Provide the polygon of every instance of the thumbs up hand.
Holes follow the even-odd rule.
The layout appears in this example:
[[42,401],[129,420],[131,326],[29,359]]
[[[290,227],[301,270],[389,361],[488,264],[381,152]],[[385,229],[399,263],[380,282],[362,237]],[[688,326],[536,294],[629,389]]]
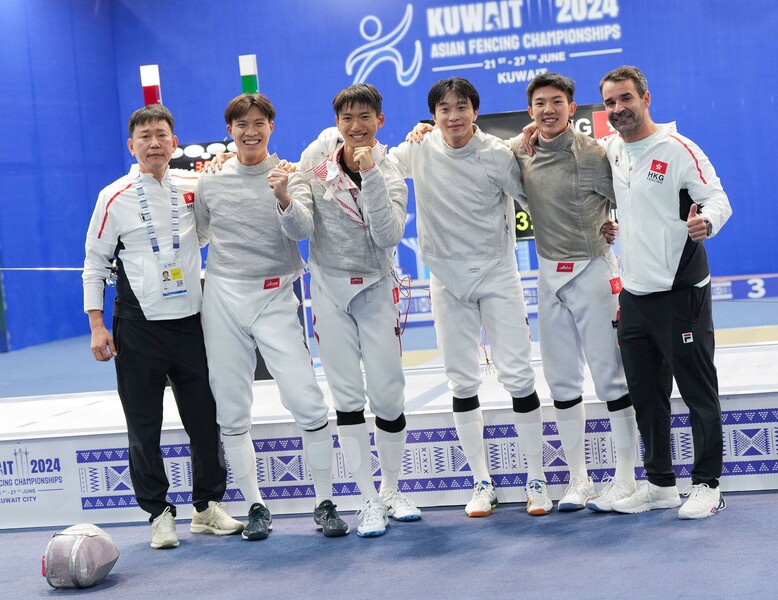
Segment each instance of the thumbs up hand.
[[692,203],[687,220],[687,224],[688,234],[692,241],[697,242],[703,241],[707,236],[707,223],[702,216],[698,214],[699,207],[696,203]]

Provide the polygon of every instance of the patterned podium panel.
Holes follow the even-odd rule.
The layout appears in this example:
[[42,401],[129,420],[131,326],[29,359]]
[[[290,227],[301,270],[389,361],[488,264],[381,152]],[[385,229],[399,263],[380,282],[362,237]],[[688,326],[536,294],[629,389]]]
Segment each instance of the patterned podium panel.
[[[126,435],[117,434],[0,442],[0,528],[64,525],[80,522],[98,523],[144,521],[147,517],[134,501],[127,460]],[[467,461],[459,445],[450,412],[412,414],[408,419],[407,443],[400,485],[419,506],[464,505],[470,497],[473,481]],[[778,489],[778,394],[752,394],[722,398],[724,410],[724,472],[721,488],[726,491]],[[293,423],[257,424],[252,430],[262,492],[274,514],[311,512],[315,501],[312,481],[303,459],[301,435]],[[525,502],[526,468],[509,409],[485,410],[485,440],[489,465],[501,502]],[[170,485],[169,500],[179,507],[180,518],[189,518],[192,484],[192,464],[186,437],[182,430],[163,431],[163,454]],[[596,483],[613,474],[615,456],[606,409],[602,403],[586,403],[587,421],[585,448],[590,474]],[[569,477],[566,460],[553,419],[553,407],[544,406],[544,465],[552,499],[560,498]],[[693,457],[693,449],[688,417],[681,400],[673,400],[672,456],[681,489],[688,486]],[[333,478],[335,500],[341,510],[357,510],[360,498],[334,435],[335,456]],[[224,500],[231,515],[245,515],[249,508],[228,472],[228,490]],[[373,465],[377,483],[380,479],[380,469],[374,455]],[[642,446],[635,449],[641,465]],[[643,468],[638,468],[638,478],[644,478]]]

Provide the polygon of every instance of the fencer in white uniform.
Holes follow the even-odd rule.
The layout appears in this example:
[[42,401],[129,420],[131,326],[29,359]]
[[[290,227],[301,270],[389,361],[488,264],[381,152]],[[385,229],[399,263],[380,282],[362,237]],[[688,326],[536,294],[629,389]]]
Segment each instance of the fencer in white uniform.
[[479,353],[481,327],[486,331],[500,382],[512,398],[515,424],[527,469],[527,512],[534,515],[547,514],[553,506],[547,491],[542,459],[542,419],[531,361],[530,333],[522,286],[515,257],[515,216],[513,199],[522,196],[519,165],[503,141],[484,133],[474,124],[479,106],[478,92],[466,79],[453,78],[435,83],[428,96],[428,105],[438,128],[418,143],[404,142],[388,154],[403,176],[414,179],[417,208],[417,224],[421,255],[431,272],[431,301],[437,337],[453,398],[454,420],[460,442],[474,476],[474,493],[464,512],[472,517],[488,516],[498,501],[485,456],[482,415],[477,392],[481,383]]
[[[384,120],[381,95],[371,84],[357,84],[340,91],[332,103],[343,143],[337,143],[337,138],[317,140],[304,152],[300,162],[301,176],[309,180],[308,197],[295,196],[281,221],[285,232],[296,239],[310,238],[311,297],[316,341],[336,409],[340,444],[348,466],[360,490],[363,502],[357,534],[365,538],[385,534],[388,517],[404,521],[420,520],[420,511],[398,488],[406,435],[404,408],[404,377],[402,369],[399,315],[399,291],[393,268],[396,248],[404,232],[408,186],[385,157],[385,148],[374,139]],[[367,400],[375,417],[375,440],[382,477],[378,494],[372,477],[375,470],[364,410]]]
[[348,534],[348,526],[338,515],[332,500],[332,435],[328,422],[328,408],[317,383],[303,329],[298,318],[299,301],[291,286],[305,268],[296,242],[285,235],[280,225],[281,211],[288,206],[292,196],[309,188],[279,167],[279,157],[268,153],[268,142],[274,127],[275,109],[267,98],[258,94],[242,94],[231,101],[224,113],[228,132],[236,142],[237,155],[226,162],[220,172],[202,176],[196,195],[197,232],[203,242],[209,242],[202,314],[211,385],[214,394],[225,453],[234,478],[250,506],[249,521],[242,534],[245,540],[265,539],[272,528],[272,517],[259,491],[255,449],[250,435],[256,346],[277,384],[283,405],[291,412],[302,433],[305,460],[312,475],[316,498],[314,521],[328,538]]
[[[532,80],[527,89],[529,112],[540,133],[532,157],[522,148],[520,135],[509,142],[521,166],[525,196],[534,225],[539,268],[538,293],[538,318],[543,369],[554,402],[557,426],[570,473],[569,483],[558,505],[560,511],[580,510],[586,506],[595,511],[612,511],[612,503],[634,493],[637,432],[634,410],[629,395],[616,337],[618,321],[618,295],[621,290],[618,261],[600,229],[609,222],[609,212],[614,196],[611,170],[604,150],[594,139],[573,129],[569,121],[576,109],[574,99],[575,83],[570,79],[555,73],[544,73]],[[585,456],[585,434],[586,420],[582,396],[585,364],[589,367],[597,397],[607,404],[616,458],[615,474],[597,495],[587,471]]]

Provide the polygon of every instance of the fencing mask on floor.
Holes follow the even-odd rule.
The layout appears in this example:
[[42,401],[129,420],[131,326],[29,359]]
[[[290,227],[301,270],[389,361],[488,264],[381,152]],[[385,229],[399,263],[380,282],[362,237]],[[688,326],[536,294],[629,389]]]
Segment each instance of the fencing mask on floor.
[[109,535],[94,524],[78,524],[70,527],[54,535],[47,545],[42,564],[43,574],[52,588],[84,588],[96,585],[109,573],[119,557],[119,550]]

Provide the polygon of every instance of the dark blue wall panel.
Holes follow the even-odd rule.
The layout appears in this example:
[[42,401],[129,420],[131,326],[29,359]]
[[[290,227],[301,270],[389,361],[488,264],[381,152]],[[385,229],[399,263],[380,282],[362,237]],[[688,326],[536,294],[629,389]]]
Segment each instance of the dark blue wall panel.
[[[0,131],[0,187],[3,193],[0,232],[0,257],[4,268],[43,267],[78,267],[82,265],[85,229],[99,189],[123,171],[122,145],[126,136],[121,133],[109,2],[70,0],[12,0],[2,3],[0,23],[0,81],[5,88],[0,97],[0,111],[4,121]],[[35,272],[5,272],[3,278],[11,349],[87,332],[86,319],[81,310],[80,273],[69,273]]]

